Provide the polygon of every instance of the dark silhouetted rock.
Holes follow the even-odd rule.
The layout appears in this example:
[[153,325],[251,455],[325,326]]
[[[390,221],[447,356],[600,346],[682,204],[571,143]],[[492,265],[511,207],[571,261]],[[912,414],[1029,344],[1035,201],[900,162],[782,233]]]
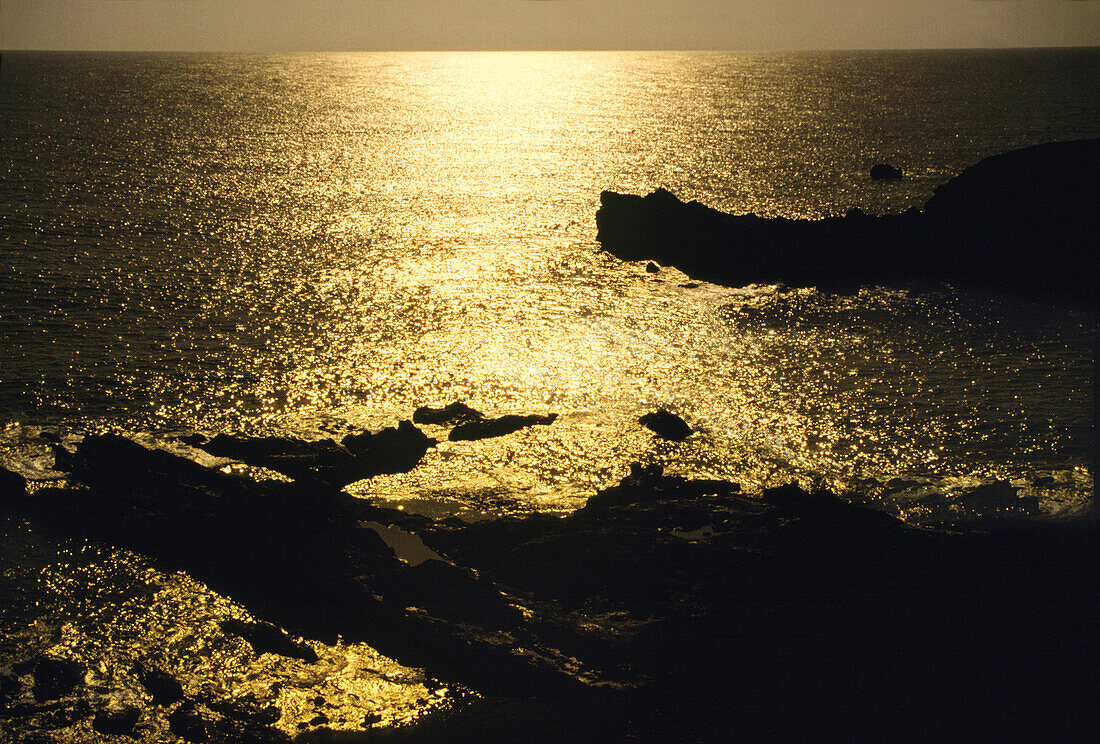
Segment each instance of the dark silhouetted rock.
[[397,513],[376,508],[338,492],[304,483],[259,482],[213,470],[167,452],[148,449],[117,435],[86,436],[74,455],[73,481],[87,488],[43,489],[23,507],[42,528],[66,536],[78,535],[146,554],[171,570],[183,569],[212,588],[247,606],[253,614],[275,622],[224,626],[248,640],[259,653],[268,650],[311,658],[308,652],[286,641],[282,627],[309,638],[363,640],[389,656],[496,693],[552,689],[556,695],[588,686],[600,677],[581,675],[577,664],[548,647],[527,643],[524,615],[511,606],[512,599],[468,569],[432,560],[415,567],[399,560],[374,529],[359,526],[362,521],[390,520]]
[[92,726],[95,731],[108,735],[135,737],[134,728],[140,717],[140,711],[135,708],[122,708],[98,711],[93,720]]
[[330,439],[311,441],[281,437],[243,437],[219,434],[199,447],[212,455],[240,460],[248,464],[267,468],[284,474],[296,480],[318,481],[335,485],[343,485],[356,479],[357,463],[353,455]]
[[550,425],[557,417],[556,412],[545,416],[535,415],[507,415],[497,418],[468,421],[455,427],[450,433],[448,439],[452,441],[469,440],[477,440],[505,435],[533,425]]
[[294,640],[282,629],[270,623],[264,622],[247,622],[234,619],[221,621],[220,626],[225,633],[239,636],[249,643],[257,654],[271,653],[312,663],[316,662],[318,658],[315,651],[309,646]]
[[460,423],[483,419],[482,413],[460,402],[454,402],[442,408],[423,407],[417,408],[413,415],[413,423],[426,424],[443,425]]
[[205,435],[198,433],[193,433],[188,435],[184,435],[176,437],[177,441],[193,447],[200,447],[209,440]]
[[1096,246],[1100,197],[1100,139],[1040,145],[986,158],[938,188],[923,210],[875,217],[856,212],[821,220],[762,219],[753,215],[728,215],[695,202],[684,203],[663,188],[643,197],[603,191],[597,216],[598,238],[605,250],[626,261],[651,260],[676,267],[694,278],[735,286],[753,283],[780,283],[849,293],[867,284],[892,286],[949,282],[963,287],[1094,296],[1099,271]]
[[371,477],[375,475],[407,472],[416,466],[427,451],[437,444],[437,440],[427,436],[409,421],[401,421],[397,426],[383,429],[375,433],[368,432],[346,436],[340,443],[358,459],[367,475],[360,477]]
[[491,629],[507,629],[516,627],[520,619],[518,611],[509,605],[499,590],[490,582],[481,579],[475,571],[432,558],[412,567],[400,575],[400,585],[393,587],[397,594],[418,603],[431,614],[461,622],[471,622]]
[[[569,740],[711,741],[715,731],[737,730],[752,740],[780,740],[827,731],[847,740],[874,738],[921,721],[919,736],[976,731],[1009,740],[1025,728],[1058,737],[1086,723],[1094,698],[1080,681],[1095,671],[1092,615],[1099,544],[1093,519],[1064,525],[1001,522],[945,531],[911,528],[886,513],[854,505],[832,493],[790,484],[745,497],[733,483],[665,475],[659,466],[632,466],[629,476],[595,494],[574,514],[420,524],[419,536],[448,561],[431,560],[414,567],[399,561],[374,530],[358,526],[371,507],[351,507],[335,492],[294,483],[256,483],[112,436],[88,437],[75,452],[77,489],[40,489],[25,507],[37,525],[136,550],[187,572],[276,624],[223,625],[258,645],[288,643],[281,627],[306,637],[366,641],[389,657],[504,700],[490,709],[513,716],[497,736],[469,736],[450,716],[410,735],[409,741],[527,741],[531,718],[516,712],[524,700],[544,707],[546,721],[578,708],[607,723],[600,737],[578,739],[580,717],[542,740]],[[169,719],[173,733],[193,741],[287,741],[270,726],[280,715],[261,701],[238,699],[181,702]],[[1006,500],[1001,490],[983,499]]]
[[40,702],[57,699],[71,692],[76,685],[82,681],[84,674],[84,669],[82,665],[74,660],[43,657],[36,662],[34,669],[34,697]]
[[659,502],[685,502],[702,499],[708,496],[719,496],[730,502],[745,506],[743,500],[733,498],[740,489],[739,484],[726,481],[704,480],[692,480],[663,474],[663,469],[660,465],[654,464],[644,466],[638,463],[631,463],[629,474],[620,483],[601,490],[587,500],[585,505],[575,513],[577,517],[605,514],[609,508],[625,506],[637,507],[632,513],[636,517],[644,514],[649,505]]
[[139,680],[153,699],[155,705],[169,705],[180,701],[183,697],[183,689],[180,683],[170,675],[163,671],[146,665],[139,662],[135,667],[134,671]]
[[893,180],[902,178],[903,174],[901,170],[888,164],[879,163],[871,167],[870,172],[870,177],[874,180]]
[[992,483],[979,486],[968,493],[965,500],[970,504],[984,511],[1013,508],[1019,506],[1018,489],[1011,485],[1010,481],[998,480]]
[[58,444],[51,444],[51,449],[54,456],[54,469],[61,472],[71,472],[74,466],[73,459],[73,453],[67,449],[64,445]]
[[7,706],[11,701],[20,697],[22,693],[22,684],[16,674],[12,672],[0,672],[0,705]]
[[668,440],[680,441],[690,436],[693,432],[689,425],[680,417],[664,409],[659,409],[658,411],[645,414],[639,418],[639,423],[648,428],[658,436]]
[[282,437],[242,437],[220,434],[198,447],[213,455],[238,459],[248,464],[268,468],[297,480],[316,482],[338,487],[354,481],[378,475],[405,472],[413,468],[436,441],[426,436],[410,422],[404,420],[396,427],[387,428],[375,433],[367,432],[345,436],[340,445],[330,439],[311,441]]
[[9,499],[18,499],[27,495],[27,483],[25,478],[19,474],[0,466],[0,502]]
[[649,262],[646,267],[646,271],[649,273],[659,273],[661,269],[659,265],[653,262]]

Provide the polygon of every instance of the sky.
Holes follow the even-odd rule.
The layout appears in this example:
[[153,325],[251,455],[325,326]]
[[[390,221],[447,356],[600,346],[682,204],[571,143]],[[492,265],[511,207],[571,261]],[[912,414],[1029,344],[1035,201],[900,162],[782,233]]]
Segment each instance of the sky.
[[1100,46],[1100,0],[0,0],[0,49],[263,51],[302,51],[568,49],[708,49],[733,50],[866,49],[1068,46]]

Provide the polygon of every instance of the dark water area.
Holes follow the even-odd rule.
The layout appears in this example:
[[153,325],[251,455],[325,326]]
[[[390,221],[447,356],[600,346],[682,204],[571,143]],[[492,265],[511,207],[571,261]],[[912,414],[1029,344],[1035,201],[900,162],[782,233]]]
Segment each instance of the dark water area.
[[[821,594],[798,620],[799,576],[823,554],[820,580],[889,589],[901,574],[908,600],[856,601],[857,610],[902,619],[938,580],[964,594],[987,581],[1017,588],[967,601],[937,600],[903,623],[910,665],[948,629],[918,630],[936,612],[959,613],[952,650],[977,642],[991,602],[1005,602],[1019,620],[1030,595],[1053,603],[1052,613],[1025,620],[1008,638],[1077,631],[1068,597],[1088,596],[1075,569],[1051,584],[1061,565],[1088,559],[1088,537],[1049,538],[1093,506],[1096,306],[1053,294],[866,285],[850,293],[760,284],[732,288],[601,252],[594,223],[601,190],[645,194],[659,187],[725,211],[801,219],[904,212],[981,158],[1028,145],[1100,136],[1100,50],[1061,50],[808,53],[485,53],[278,55],[4,53],[0,94],[0,465],[26,478],[36,507],[6,501],[0,553],[0,674],[7,708],[0,736],[27,741],[126,741],[127,711],[141,741],[279,740],[337,731],[455,741],[493,717],[514,734],[528,717],[576,739],[676,730],[677,708],[695,693],[693,737],[704,741],[707,724],[749,722],[766,739],[768,717],[800,714],[744,681],[694,686],[691,679],[738,663],[735,627],[778,653],[767,684],[796,668],[794,651],[776,649],[802,634],[840,647],[884,626],[850,625]],[[298,513],[299,493],[266,464],[203,449],[190,435],[284,436],[311,442],[382,429],[457,400],[491,417],[534,416],[540,423],[486,439],[449,438],[451,424],[416,424],[437,441],[409,469],[341,483],[353,502],[317,497],[321,513]],[[523,615],[503,645],[571,679],[610,680],[636,691],[610,701],[604,691],[516,702],[456,660],[457,628],[404,610],[435,598],[431,564],[413,579],[373,539],[479,570]],[[245,496],[284,504],[247,541],[248,517],[192,496],[237,487],[191,475],[125,489],[102,478],[83,492],[54,453],[105,431],[259,485]],[[394,632],[377,635],[302,620],[326,602],[295,580],[324,568],[421,588],[394,590],[373,619]],[[933,685],[948,669],[934,665],[905,677],[830,677],[896,726],[884,685]],[[903,521],[884,523],[765,495],[793,480]],[[619,485],[660,505],[606,518],[576,512],[599,490]],[[212,566],[166,525],[198,514],[222,521]],[[241,591],[243,570],[268,557],[295,590],[282,605],[267,591]],[[646,576],[676,600],[647,605],[598,580],[601,567],[612,577]],[[637,480],[633,463],[662,468],[666,477],[740,484],[713,504],[676,480]],[[295,570],[288,546],[311,553],[298,522],[358,556],[348,568],[327,548]],[[638,418],[661,408],[682,416],[694,433],[679,442],[656,437]],[[942,533],[1010,528],[1044,535],[936,547]],[[262,620],[294,632],[310,653],[266,652]],[[657,722],[637,719],[645,678],[668,681]],[[920,698],[929,718],[976,693],[969,682]],[[182,682],[184,701],[154,706],[147,668]],[[946,554],[979,567],[1019,554],[1002,575],[938,564]],[[767,585],[742,616],[728,615],[735,592]],[[709,716],[736,690],[756,712]],[[677,648],[690,658],[713,640],[716,656],[669,671]],[[792,522],[817,526],[837,540],[799,543]],[[860,715],[806,674],[802,691]],[[872,181],[868,170],[881,161],[901,167],[902,180]],[[403,633],[439,648],[438,658],[414,652]],[[996,705],[983,701],[969,720],[981,730]],[[1069,664],[1075,644],[1036,650]],[[739,584],[726,569],[749,554],[769,557],[747,562]],[[768,655],[747,655],[742,673],[768,668]],[[481,626],[472,647],[487,650],[498,638]],[[699,642],[656,643],[660,630]],[[608,732],[585,723],[609,709]],[[836,558],[846,540],[869,548]],[[102,519],[81,495],[103,500]],[[1024,694],[1014,676],[999,691]],[[1000,675],[1009,662],[976,666]],[[1055,661],[1035,667],[1047,681]]]

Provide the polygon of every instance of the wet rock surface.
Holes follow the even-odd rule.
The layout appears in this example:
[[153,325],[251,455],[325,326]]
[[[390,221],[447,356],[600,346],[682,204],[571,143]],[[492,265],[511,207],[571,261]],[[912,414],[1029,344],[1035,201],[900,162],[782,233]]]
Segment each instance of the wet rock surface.
[[103,734],[122,736],[133,736],[135,727],[141,715],[141,711],[135,708],[121,708],[100,711],[95,715],[92,725],[93,730]]
[[1100,139],[1038,145],[987,158],[938,188],[923,209],[876,217],[854,210],[844,216],[817,220],[764,219],[753,215],[728,215],[695,202],[684,203],[662,188],[644,197],[604,191],[596,218],[603,249],[626,261],[651,260],[676,267],[694,278],[737,287],[754,283],[781,283],[849,293],[865,285],[903,286],[942,282],[987,289],[1081,295],[1088,299],[1095,293],[1098,270],[1095,238],[1100,221],[1095,206],[1100,200],[1100,185],[1094,175],[1100,167]]
[[34,667],[34,693],[36,701],[43,702],[57,699],[71,692],[82,681],[85,671],[82,665],[71,659],[59,659],[46,657],[39,660]]
[[[665,741],[715,741],[715,731],[736,731],[749,741],[815,735],[855,739],[888,732],[891,740],[955,738],[960,731],[1002,737],[1071,733],[1086,725],[1091,698],[1078,682],[1094,671],[1096,648],[1091,620],[1098,546],[1095,520],[1059,525],[1009,521],[952,532],[914,529],[881,512],[853,505],[831,493],[789,485],[746,496],[735,483],[669,476],[657,465],[636,465],[620,483],[599,491],[569,517],[538,515],[470,523],[412,518],[306,483],[253,482],[109,435],[86,437],[74,454],[73,487],[38,491],[22,500],[24,513],[44,528],[138,550],[170,568],[183,570],[243,604],[262,621],[222,622],[222,631],[247,640],[257,655],[268,651],[309,663],[314,649],[301,639],[362,639],[386,654],[487,694],[478,703],[391,733],[403,741]],[[290,741],[273,726],[280,714],[269,706],[211,700],[140,668],[134,672],[156,705],[165,705],[172,733],[188,741]],[[80,693],[83,667],[75,662],[40,659],[3,684],[8,698],[20,695],[20,676],[34,671],[35,715],[45,715],[42,702]],[[412,566],[399,559],[365,520],[412,529],[441,557]],[[319,707],[306,714],[298,741],[370,741],[373,731],[324,735],[329,715]],[[137,722],[81,709],[96,730],[127,735]],[[1009,488],[995,485],[984,497],[1015,508]]]

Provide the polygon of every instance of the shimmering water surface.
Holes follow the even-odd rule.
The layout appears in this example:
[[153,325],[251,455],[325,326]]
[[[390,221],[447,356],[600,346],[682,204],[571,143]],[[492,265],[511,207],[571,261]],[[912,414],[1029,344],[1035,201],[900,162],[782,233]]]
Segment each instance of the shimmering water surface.
[[[669,271],[653,277],[600,253],[594,241],[594,215],[601,189],[646,193],[659,185],[725,210],[815,218],[857,207],[880,214],[922,204],[934,187],[982,157],[1026,144],[1100,134],[1096,50],[825,54],[509,53],[228,56],[8,54],[4,60],[0,202],[5,266],[0,279],[0,347],[7,353],[0,406],[8,443],[30,440],[44,424],[72,434],[107,427],[160,435],[186,429],[306,434],[391,423],[421,405],[462,400],[487,413],[556,411],[556,425],[477,445],[443,445],[411,476],[360,484],[359,491],[392,499],[453,498],[457,509],[569,508],[638,459],[661,459],[677,470],[761,483],[798,477],[851,488],[859,478],[907,476],[1054,478],[1079,496],[1090,486],[1092,317],[1041,300],[914,295],[873,289],[854,298],[698,286]],[[662,404],[679,412],[702,432],[685,446],[659,446],[636,422],[637,415]],[[871,183],[866,168],[881,159],[897,163],[909,176],[899,183]]]
[[[987,155],[1030,144],[1100,135],[1100,50],[1047,51],[772,54],[632,53],[476,53],[255,56],[4,54],[0,94],[0,420],[4,463],[43,483],[58,476],[39,433],[48,428],[74,443],[83,432],[112,429],[182,452],[171,437],[184,431],[278,433],[314,437],[393,424],[417,407],[461,400],[488,414],[558,412],[555,424],[480,442],[441,443],[411,474],[361,481],[348,490],[431,513],[478,517],[535,510],[568,511],[639,461],[662,462],[672,472],[737,480],[749,490],[794,479],[847,491],[916,521],[937,521],[978,508],[950,498],[964,487],[1006,478],[1050,514],[1074,513],[1092,494],[1094,311],[1055,299],[910,292],[870,287],[852,298],[769,287],[727,288],[701,284],[670,269],[654,274],[599,253],[594,218],[601,189],[645,193],[659,186],[721,209],[811,219],[858,208],[880,214],[921,205],[936,186]],[[205,590],[177,577],[145,577],[133,561],[112,556],[94,564],[127,566],[117,581],[155,606],[164,591],[199,602]],[[657,406],[677,411],[699,431],[683,444],[661,443],[636,421]],[[881,160],[904,168],[901,182],[870,182],[866,171]],[[64,589],[48,581],[40,605],[71,612]],[[113,642],[82,637],[85,649]]]

